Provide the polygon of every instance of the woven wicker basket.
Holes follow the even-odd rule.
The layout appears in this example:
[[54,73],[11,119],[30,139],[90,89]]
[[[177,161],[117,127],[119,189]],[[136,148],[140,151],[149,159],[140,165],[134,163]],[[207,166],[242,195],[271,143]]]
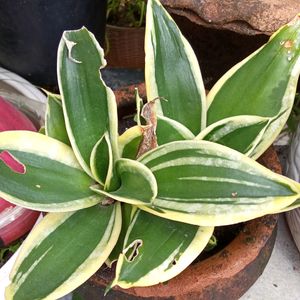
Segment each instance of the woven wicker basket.
[[107,53],[106,57],[109,67],[120,68],[139,69],[143,69],[145,64],[144,40],[145,30],[144,28],[136,28],[122,27],[107,25],[106,28],[106,51]]

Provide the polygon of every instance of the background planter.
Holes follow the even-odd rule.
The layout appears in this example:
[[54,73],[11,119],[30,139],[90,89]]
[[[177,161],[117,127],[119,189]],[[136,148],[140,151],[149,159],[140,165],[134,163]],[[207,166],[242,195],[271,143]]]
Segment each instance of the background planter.
[[145,32],[145,28],[138,28],[122,27],[107,25],[106,28],[106,48],[107,53],[106,58],[109,67],[120,68],[139,69],[143,69],[145,65],[144,38]]
[[0,6],[0,65],[8,69],[21,75],[35,84],[42,85],[56,85],[56,59],[58,44],[64,30],[75,29],[79,29],[84,25],[95,34],[96,38],[103,43],[106,18],[106,0],[54,0],[50,1],[44,0],[27,1],[21,0],[14,1],[1,1]]
[[[166,283],[144,288],[133,288],[126,290],[116,287],[104,298],[111,299],[141,299],[139,297],[153,299],[191,299],[200,300],[237,299],[247,291],[262,273],[267,263],[272,252],[276,236],[277,224],[278,215],[270,215],[241,224],[241,230],[221,249],[209,257],[205,258],[203,256],[180,274]],[[111,281],[114,274],[108,268],[101,268],[88,282],[77,291],[86,299],[95,299],[102,296],[106,287]],[[121,117],[127,114],[133,106],[134,86],[129,86],[115,92],[117,98],[119,115]],[[272,147],[260,158],[260,162],[272,170],[279,173],[281,172],[281,167],[277,155]],[[145,99],[145,89],[144,84],[139,84],[139,89],[140,95]],[[225,226],[225,231],[230,232],[234,228],[231,226]]]
[[46,102],[47,98],[41,91],[29,82],[20,76],[3,68],[0,67],[0,96],[4,97],[5,99],[11,103],[18,109],[27,115],[32,122],[39,128],[44,124],[44,120],[46,108]]

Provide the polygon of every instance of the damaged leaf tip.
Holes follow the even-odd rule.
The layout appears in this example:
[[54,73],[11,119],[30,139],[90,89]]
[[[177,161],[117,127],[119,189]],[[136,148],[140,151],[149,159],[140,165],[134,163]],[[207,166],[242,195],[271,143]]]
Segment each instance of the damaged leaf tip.
[[63,38],[68,51],[68,57],[72,62],[80,64],[83,62],[81,61],[80,61],[74,58],[71,53],[74,46],[78,44],[77,43],[69,40],[65,37],[65,36],[64,34]]

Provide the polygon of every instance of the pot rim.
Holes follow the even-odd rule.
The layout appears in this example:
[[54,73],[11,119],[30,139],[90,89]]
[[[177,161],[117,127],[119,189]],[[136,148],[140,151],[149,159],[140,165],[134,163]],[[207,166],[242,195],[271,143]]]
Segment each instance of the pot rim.
[[121,26],[109,24],[106,24],[106,29],[110,30],[121,31],[121,32],[124,31],[140,31],[144,33],[145,32],[145,28],[144,26],[140,27],[135,27]]

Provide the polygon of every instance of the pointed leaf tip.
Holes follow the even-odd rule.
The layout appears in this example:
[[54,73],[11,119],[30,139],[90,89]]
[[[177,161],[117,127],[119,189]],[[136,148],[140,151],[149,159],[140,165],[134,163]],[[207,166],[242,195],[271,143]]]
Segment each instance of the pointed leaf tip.
[[[162,115],[179,122],[188,128],[193,134],[197,134],[206,126],[206,102],[205,91],[199,66],[197,59],[189,43],[183,36],[175,22],[169,14],[158,1],[148,1],[146,21],[145,50],[146,54],[145,75],[146,88],[148,101],[159,98],[155,103],[156,108],[158,115]],[[169,101],[161,101],[162,97]]]

